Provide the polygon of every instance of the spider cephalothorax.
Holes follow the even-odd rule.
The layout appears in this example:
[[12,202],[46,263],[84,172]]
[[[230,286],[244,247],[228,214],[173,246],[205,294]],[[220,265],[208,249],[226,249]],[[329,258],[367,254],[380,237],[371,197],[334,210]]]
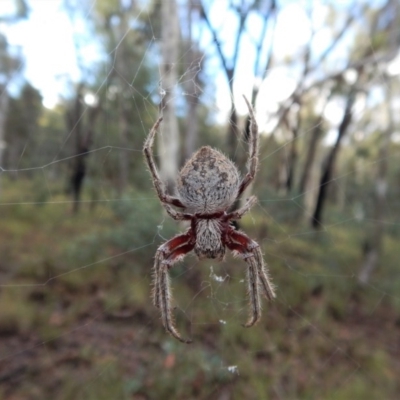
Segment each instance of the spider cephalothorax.
[[[144,152],[159,199],[170,216],[176,220],[187,220],[191,222],[191,226],[185,233],[178,235],[161,245],[158,249],[155,257],[153,299],[155,306],[159,308],[164,326],[169,333],[182,342],[188,343],[191,341],[183,339],[175,327],[171,311],[171,296],[169,286],[168,269],[192,250],[200,258],[224,259],[226,246],[236,255],[242,257],[248,265],[248,292],[251,310],[249,319],[245,326],[252,327],[261,318],[261,309],[259,292],[260,288],[270,301],[275,297],[274,288],[268,276],[259,245],[242,232],[235,230],[230,221],[240,219],[256,202],[255,196],[250,197],[241,209],[228,213],[227,211],[253,180],[258,167],[258,130],[253,110],[248,100],[244,97],[250,113],[249,164],[247,173],[242,180],[235,165],[220,152],[207,146],[200,149],[188,160],[178,176],[177,185],[179,197],[174,197],[167,194],[156,167],[152,153],[154,138],[162,118],[157,119],[144,144]],[[182,208],[184,212],[176,211],[172,206]]]

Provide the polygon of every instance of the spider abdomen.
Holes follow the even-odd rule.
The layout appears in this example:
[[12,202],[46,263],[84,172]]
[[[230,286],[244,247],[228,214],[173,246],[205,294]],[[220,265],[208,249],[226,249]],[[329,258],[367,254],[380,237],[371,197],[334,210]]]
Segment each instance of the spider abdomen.
[[218,151],[208,146],[199,149],[187,162],[181,171],[178,178],[178,191],[182,202],[188,211],[198,213],[212,213],[226,210],[234,201],[238,192],[240,177],[239,173],[235,165],[226,157]]
[[194,250],[195,254],[200,258],[208,258],[222,260],[225,254],[225,247],[222,241],[221,229],[219,221],[210,219],[206,220],[202,219],[199,219],[196,224],[196,244]]

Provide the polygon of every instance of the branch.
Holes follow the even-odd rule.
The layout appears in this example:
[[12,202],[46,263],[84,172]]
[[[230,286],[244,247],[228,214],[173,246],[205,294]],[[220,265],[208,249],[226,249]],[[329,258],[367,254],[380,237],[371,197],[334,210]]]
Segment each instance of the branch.
[[230,70],[227,65],[226,60],[221,48],[221,43],[218,38],[216,32],[213,28],[206,13],[202,2],[200,0],[199,4],[200,16],[203,18],[207,25],[213,37],[213,39],[216,45],[218,53],[219,53],[223,68],[227,76],[228,77],[229,77],[231,68]]
[[346,32],[354,20],[356,18],[352,14],[348,16],[348,17],[340,32],[339,32],[333,40],[330,46],[324,52],[316,63],[316,66],[322,63],[333,50],[337,44]]
[[[276,4],[275,0],[272,0],[269,8],[267,12],[264,17],[263,24],[260,36],[258,41],[256,44],[256,57],[254,67],[254,76],[258,76],[260,60],[267,28],[268,24],[267,24],[270,19],[272,15],[276,10]],[[263,79],[264,79],[267,72],[270,66],[272,59],[272,51],[274,42],[272,37],[270,49],[267,58],[266,66],[264,70]],[[275,29],[275,23],[273,27],[273,33]],[[253,97],[252,101],[253,103],[255,99]],[[276,19],[273,20],[276,22]]]

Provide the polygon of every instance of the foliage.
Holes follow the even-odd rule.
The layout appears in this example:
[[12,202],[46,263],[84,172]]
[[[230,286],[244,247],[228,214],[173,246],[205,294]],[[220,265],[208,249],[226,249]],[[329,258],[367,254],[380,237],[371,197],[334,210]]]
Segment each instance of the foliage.
[[[395,376],[399,375],[397,357],[389,345],[397,340],[397,327],[393,325],[400,308],[396,297],[381,295],[399,292],[398,281],[393,279],[397,269],[397,238],[385,234],[385,267],[378,270],[372,283],[380,291],[364,290],[351,277],[361,255],[357,241],[363,225],[339,223],[346,218],[338,212],[327,231],[304,234],[305,227],[286,218],[289,202],[282,202],[272,211],[269,204],[262,203],[242,222],[244,230],[261,243],[274,280],[278,287],[278,301],[265,307],[262,322],[252,329],[245,329],[239,324],[246,319],[246,308],[243,261],[229,258],[226,263],[212,264],[188,258],[184,268],[176,267],[179,274],[172,274],[177,320],[183,331],[190,330],[195,344],[187,347],[170,338],[164,331],[149,298],[151,265],[159,233],[168,238],[177,227],[174,222],[167,222],[152,192],[131,191],[124,200],[99,204],[95,209],[83,208],[80,217],[71,216],[69,203],[23,206],[18,205],[0,208],[2,224],[1,239],[3,286],[1,292],[1,303],[9,305],[0,318],[0,353],[10,354],[6,376],[19,376],[20,384],[15,386],[9,378],[3,380],[3,397],[11,393],[22,397],[35,392],[37,398],[69,399],[82,398],[217,398],[222,392],[231,398],[306,398],[350,399],[357,397],[394,399],[399,389]],[[5,186],[10,200],[23,194],[26,184]],[[199,287],[188,285],[185,278],[194,270],[198,273]],[[24,243],[18,252],[6,253],[12,242]],[[222,281],[212,279],[214,275],[230,277]],[[55,373],[59,384],[53,386]]]
[[158,243],[163,238],[172,236],[177,230],[176,224],[169,219],[162,215],[162,210],[158,201],[155,197],[136,190],[131,190],[126,192],[122,198],[114,201],[110,201],[111,221],[107,221],[103,224],[98,226],[97,230],[88,235],[84,234],[80,236],[70,244],[70,257],[77,259],[83,264],[94,262],[99,257],[98,250],[105,247],[111,248],[113,252],[120,253],[132,253],[135,259],[152,263],[148,256],[149,252],[149,248],[154,248],[154,244]]
[[39,133],[39,119],[43,110],[41,94],[27,82],[22,89],[19,98],[11,98],[9,102],[9,109],[5,132],[5,140],[7,144],[6,150],[4,167],[8,169],[14,169],[27,167],[31,166],[33,157],[29,155],[37,151],[35,140]]

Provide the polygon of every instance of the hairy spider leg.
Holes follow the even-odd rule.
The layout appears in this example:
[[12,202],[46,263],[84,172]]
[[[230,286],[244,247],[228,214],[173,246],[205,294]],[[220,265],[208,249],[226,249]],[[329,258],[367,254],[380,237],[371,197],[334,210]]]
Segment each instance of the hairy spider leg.
[[188,231],[182,234],[178,235],[163,243],[157,250],[155,257],[155,261],[153,275],[153,293],[152,291],[153,304],[158,308],[160,308],[160,299],[158,290],[159,282],[158,284],[159,271],[161,267],[161,263],[175,250],[180,247],[190,242],[193,237],[192,231],[190,228]]
[[246,327],[250,327],[257,323],[261,316],[261,306],[259,292],[260,283],[266,297],[271,301],[275,296],[274,287],[269,278],[265,267],[264,262],[259,245],[242,232],[239,232],[232,229],[227,234],[226,245],[233,253],[242,257],[248,265],[248,293],[250,304],[250,314],[249,319],[244,326]]
[[184,220],[192,220],[193,216],[192,214],[185,213],[179,212],[177,211],[167,204],[164,204],[164,207],[168,215],[175,220],[181,221]]
[[241,182],[238,192],[238,198],[254,179],[258,168],[258,153],[259,149],[258,136],[258,127],[254,113],[253,107],[252,107],[247,98],[243,95],[245,101],[249,111],[250,124],[249,147],[248,171],[247,173]]
[[168,195],[166,192],[165,186],[160,177],[156,166],[152,151],[155,136],[159,126],[164,118],[161,117],[160,116],[153,126],[148,135],[145,141],[143,150],[147,164],[151,173],[154,186],[156,190],[158,196],[163,205],[168,204],[173,205],[177,207],[184,208],[184,206],[178,198]]
[[273,300],[276,296],[275,291],[275,287],[272,283],[269,277],[267,268],[266,268],[259,244],[250,238],[242,232],[236,231],[231,231],[229,237],[237,243],[240,243],[243,247],[243,251],[249,252],[256,262],[258,274],[265,294],[268,300]]
[[191,340],[183,339],[175,327],[171,307],[171,299],[172,299],[169,281],[168,270],[177,262],[183,259],[186,254],[193,250],[195,244],[194,241],[194,236],[190,228],[190,230],[184,234],[176,236],[159,247],[156,254],[156,258],[154,268],[153,301],[156,307],[160,308],[162,321],[165,328],[172,336],[184,343],[191,343]]
[[231,212],[224,217],[224,220],[228,221],[229,220],[238,220],[242,218],[257,202],[257,200],[256,196],[251,196],[251,197],[247,199],[246,203],[240,208],[235,211]]
[[259,291],[259,279],[256,266],[251,260],[250,254],[243,252],[243,248],[241,245],[233,244],[227,244],[228,248],[233,251],[235,255],[240,255],[246,262],[248,266],[247,273],[248,295],[250,307],[250,313],[247,322],[242,326],[247,327],[251,327],[257,323],[261,317],[261,305]]

